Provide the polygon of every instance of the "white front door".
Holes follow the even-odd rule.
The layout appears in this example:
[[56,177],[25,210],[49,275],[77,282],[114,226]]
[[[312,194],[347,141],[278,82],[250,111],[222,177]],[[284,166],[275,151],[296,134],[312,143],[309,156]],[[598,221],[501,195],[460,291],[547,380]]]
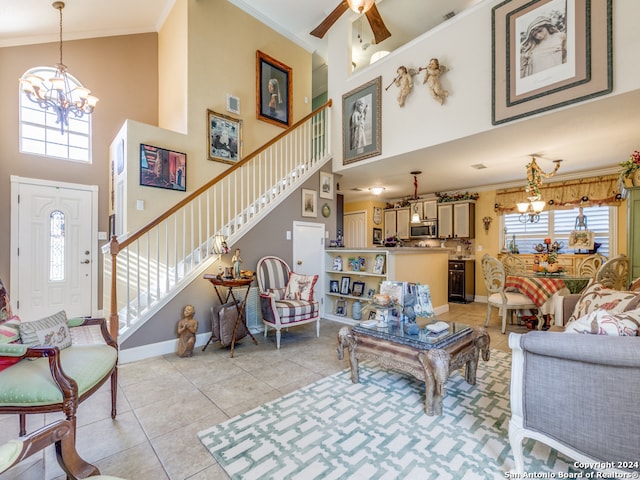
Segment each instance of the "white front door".
[[96,284],[97,274],[97,241],[93,240],[95,207],[97,188],[64,184],[56,185],[51,182],[12,178],[12,200],[17,203],[17,209],[12,207],[12,216],[16,211],[17,219],[12,220],[12,258],[11,279],[12,301],[17,312],[23,319],[38,319],[65,310],[68,317],[91,316],[96,308],[97,292]]
[[293,264],[291,267],[294,272],[306,275],[318,275],[318,281],[314,290],[314,297],[317,301],[323,295],[319,284],[323,281],[322,269],[324,248],[324,236],[325,224],[306,222],[294,222],[293,227]]

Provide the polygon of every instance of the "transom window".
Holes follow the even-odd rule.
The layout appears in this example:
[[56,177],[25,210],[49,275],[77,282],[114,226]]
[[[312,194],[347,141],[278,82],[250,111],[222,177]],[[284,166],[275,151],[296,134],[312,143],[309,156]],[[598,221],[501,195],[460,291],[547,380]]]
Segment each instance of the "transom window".
[[[80,118],[70,115],[68,128],[62,134],[60,130],[60,124],[56,122],[57,118],[56,112],[51,109],[45,110],[28,98],[21,88],[19,88],[20,120],[20,152],[89,163],[91,162],[91,115],[85,115]],[[49,67],[36,67],[24,73],[36,75],[44,79],[45,86],[50,87],[49,79],[55,75],[55,68]],[[72,89],[83,86],[72,76],[68,74],[70,85]]]
[[[546,237],[563,244],[560,253],[574,253],[573,249],[567,248],[570,231],[578,229],[576,219],[579,214],[578,208],[571,210],[544,210],[540,215],[539,223],[523,223],[519,221],[520,214],[507,214],[503,216],[503,225],[507,230],[502,239],[503,247],[508,249],[515,236],[515,242],[520,254],[535,253],[534,246],[543,242]],[[614,208],[606,206],[595,206],[593,207],[584,207],[583,212],[587,219],[587,228],[595,233],[595,243],[601,244],[597,252],[606,256],[611,257],[611,247],[614,243]]]

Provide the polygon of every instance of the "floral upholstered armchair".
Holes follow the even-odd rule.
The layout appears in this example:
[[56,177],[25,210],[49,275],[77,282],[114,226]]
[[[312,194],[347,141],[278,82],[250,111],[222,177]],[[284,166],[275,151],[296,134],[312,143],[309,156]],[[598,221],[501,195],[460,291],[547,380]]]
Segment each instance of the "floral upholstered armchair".
[[64,311],[39,320],[25,321],[13,315],[6,288],[0,278],[0,414],[19,414],[20,435],[26,435],[26,415],[62,411],[67,419],[75,426],[76,414],[79,403],[99,389],[107,380],[111,379],[111,416],[115,419],[116,413],[118,347],[108,332],[105,319],[75,318],[68,320]]
[[266,338],[268,329],[272,328],[276,330],[276,346],[280,349],[281,329],[312,322],[316,322],[316,333],[319,338],[319,323],[320,319],[318,302],[314,300],[314,288],[318,275],[302,275],[294,273],[283,259],[273,256],[269,256],[259,259],[257,266],[257,277],[263,321],[265,327],[264,334]]

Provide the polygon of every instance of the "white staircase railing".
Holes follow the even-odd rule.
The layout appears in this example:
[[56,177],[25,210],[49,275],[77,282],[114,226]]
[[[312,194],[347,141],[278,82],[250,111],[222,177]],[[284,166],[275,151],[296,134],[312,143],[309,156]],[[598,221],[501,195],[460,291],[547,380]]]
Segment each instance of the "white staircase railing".
[[113,238],[103,251],[104,262],[103,305],[110,308],[109,323],[110,334],[117,340],[126,338],[156,313],[183,288],[203,273],[219,256],[213,252],[213,236],[223,234],[231,245],[238,240],[291,193],[310,175],[316,172],[330,156],[330,101],[304,118],[259,149],[198,189],[179,203],[138,231],[123,238]]

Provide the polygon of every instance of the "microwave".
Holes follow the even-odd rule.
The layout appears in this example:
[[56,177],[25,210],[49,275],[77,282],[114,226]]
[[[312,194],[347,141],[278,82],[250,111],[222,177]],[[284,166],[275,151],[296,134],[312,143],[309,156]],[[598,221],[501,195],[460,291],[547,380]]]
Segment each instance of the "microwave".
[[424,220],[418,223],[414,223],[410,224],[410,238],[437,238],[437,220],[433,220]]

